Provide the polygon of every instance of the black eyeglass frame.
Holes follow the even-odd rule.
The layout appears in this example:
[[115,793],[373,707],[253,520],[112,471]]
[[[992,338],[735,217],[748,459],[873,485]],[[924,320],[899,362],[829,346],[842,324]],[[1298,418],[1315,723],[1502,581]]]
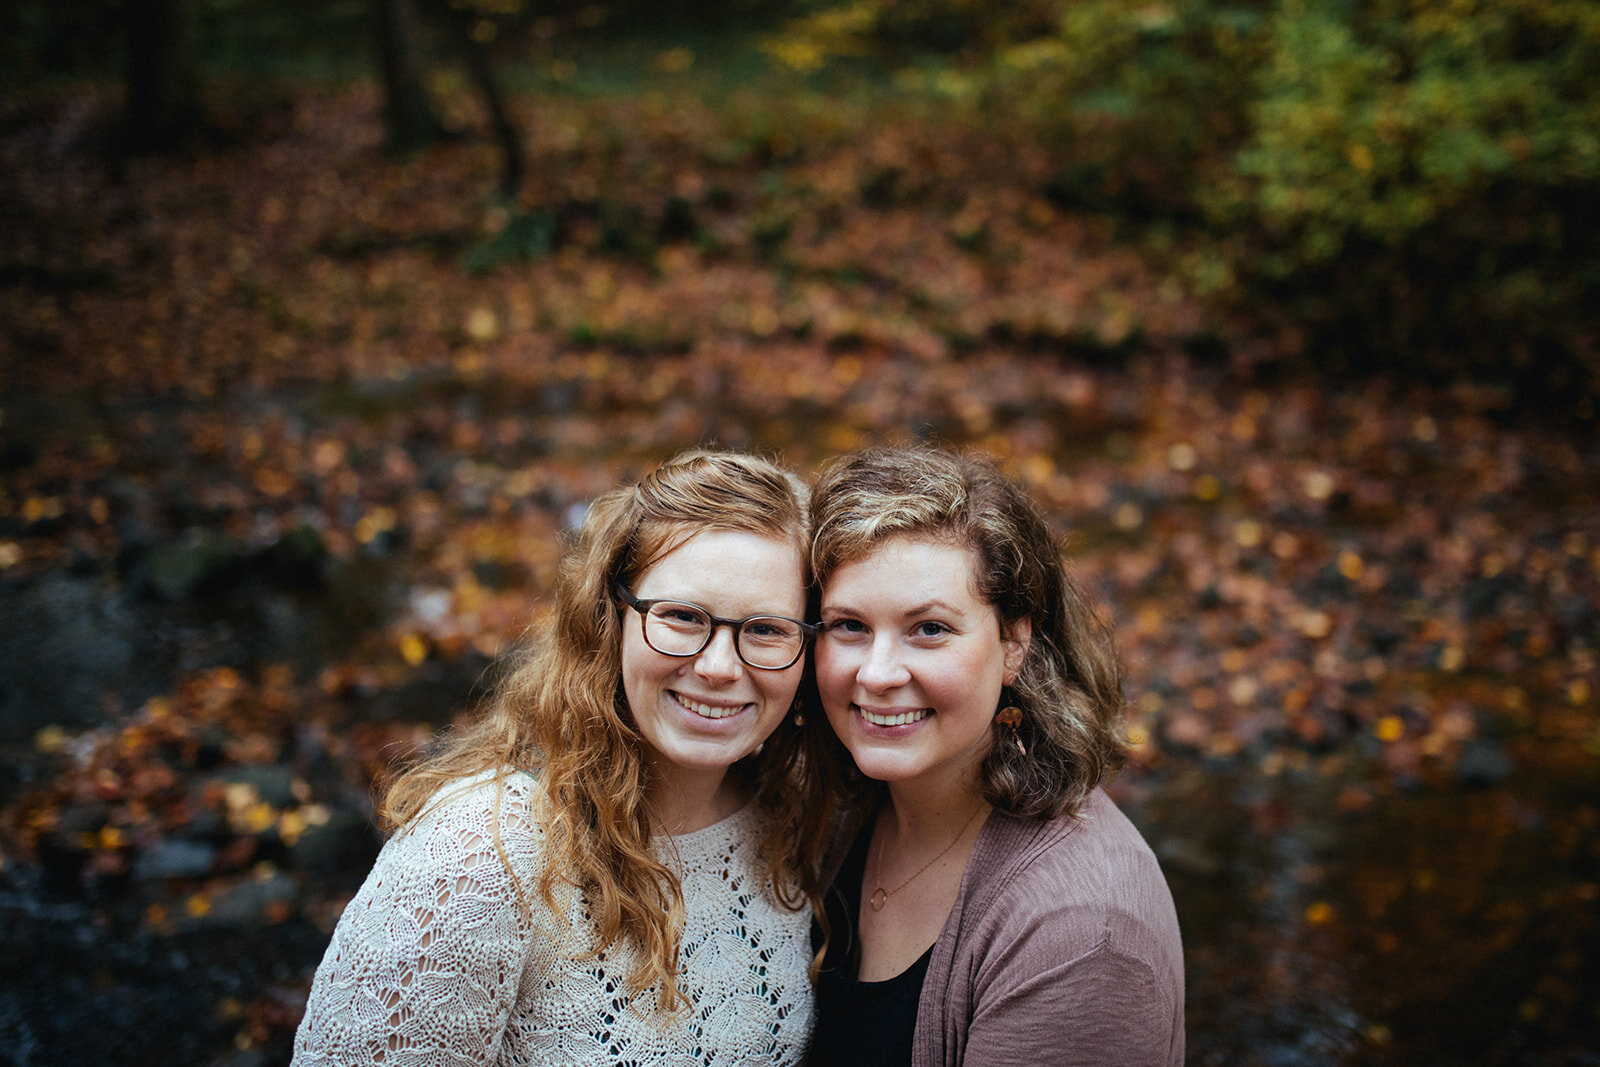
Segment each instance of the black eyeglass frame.
[[[639,613],[642,635],[647,645],[657,653],[677,658],[688,658],[700,655],[711,642],[718,628],[725,625],[733,631],[735,652],[745,665],[756,670],[778,671],[791,669],[803,657],[807,645],[815,636],[819,629],[817,625],[789,617],[770,613],[762,613],[738,619],[717,617],[700,605],[670,598],[639,599],[618,580],[614,585],[615,592],[623,604]],[[702,613],[711,622],[702,644],[692,652],[669,652],[656,647],[650,640],[647,623],[650,610],[656,604],[682,604]],[[753,663],[746,657],[740,646],[739,636],[744,625],[757,619],[779,619],[797,625],[801,631],[801,641],[793,659],[781,666],[769,666]]]

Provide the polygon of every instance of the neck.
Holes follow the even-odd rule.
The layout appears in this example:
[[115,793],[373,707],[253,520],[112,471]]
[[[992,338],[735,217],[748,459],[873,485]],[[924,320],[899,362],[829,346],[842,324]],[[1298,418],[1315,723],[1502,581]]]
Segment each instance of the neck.
[[891,782],[888,786],[889,803],[885,814],[895,840],[902,843],[936,841],[941,844],[972,818],[974,811],[984,804],[978,780],[974,776],[952,783]]
[[652,765],[650,769],[646,790],[646,801],[657,831],[671,835],[688,833],[707,827],[736,812],[744,799],[742,793],[728,777],[725,768],[710,770],[694,770],[670,765],[665,767]]

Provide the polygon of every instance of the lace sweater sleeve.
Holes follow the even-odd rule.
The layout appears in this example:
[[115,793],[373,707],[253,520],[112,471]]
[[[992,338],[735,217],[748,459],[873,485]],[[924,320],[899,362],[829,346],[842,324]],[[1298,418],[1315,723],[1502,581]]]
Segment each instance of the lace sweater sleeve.
[[[519,900],[518,887],[494,847],[495,785],[481,780],[448,787],[431,802],[431,809],[386,844],[370,874],[343,914],[315,977],[295,1046],[295,1065],[381,1063],[390,1066],[494,1063],[521,989],[548,964],[548,949]],[[508,780],[498,812],[501,840],[528,904],[540,907],[536,884],[541,835],[531,811],[527,779]]]

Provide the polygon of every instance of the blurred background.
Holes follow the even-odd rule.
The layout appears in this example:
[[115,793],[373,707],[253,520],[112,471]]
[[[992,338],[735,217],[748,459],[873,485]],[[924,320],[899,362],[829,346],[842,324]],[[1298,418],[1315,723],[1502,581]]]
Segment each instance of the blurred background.
[[1190,1062],[1198,1064],[1600,1064],[1600,446],[1599,442],[1600,8],[1587,0],[927,0],[677,5],[510,0],[14,0],[0,12],[0,956],[0,1063],[283,1063],[330,929],[377,852],[371,783],[471,707],[541,610],[563,542],[594,495],[684,447],[707,442],[772,452],[809,476],[829,455],[866,443],[927,441],[986,451],[1033,489],[1117,626],[1138,756],[1114,791],[1163,860],[1187,943]]

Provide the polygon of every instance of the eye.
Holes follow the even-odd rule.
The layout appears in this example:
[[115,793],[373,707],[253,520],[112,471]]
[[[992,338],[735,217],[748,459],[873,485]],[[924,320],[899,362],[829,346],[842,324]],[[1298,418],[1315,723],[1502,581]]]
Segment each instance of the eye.
[[822,622],[822,630],[825,634],[841,638],[865,634],[867,629],[864,623],[852,618],[843,618],[835,620]]
[[686,629],[704,628],[708,621],[706,614],[691,605],[675,603],[663,603],[655,606],[651,614],[660,621],[677,628]]
[[951,628],[940,622],[929,620],[916,623],[911,630],[911,636],[919,638],[937,638],[953,632]]
[[785,641],[799,635],[799,629],[792,621],[779,617],[759,617],[746,621],[742,629],[742,635],[758,640]]

